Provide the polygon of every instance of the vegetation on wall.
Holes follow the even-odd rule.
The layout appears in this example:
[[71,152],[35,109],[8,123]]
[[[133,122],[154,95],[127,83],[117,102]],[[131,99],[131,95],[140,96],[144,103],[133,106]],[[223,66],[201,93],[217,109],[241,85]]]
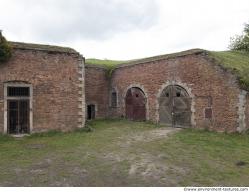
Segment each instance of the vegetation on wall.
[[11,47],[7,40],[5,38],[2,34],[1,30],[0,33],[0,63],[6,62],[11,56]]
[[104,59],[106,60],[94,59],[86,59],[86,64],[101,66],[107,69],[108,77],[110,77],[114,68],[118,65],[126,62],[127,61],[116,60],[112,60]]
[[152,62],[164,59],[175,58],[181,56],[203,52],[205,50],[199,49],[193,49],[189,50],[175,53],[167,54],[166,54],[150,57],[137,59],[129,60],[112,60],[104,59],[106,60],[96,59],[86,59],[86,64],[91,65],[100,66],[106,68],[108,71],[108,76],[111,76],[112,73],[115,68],[123,64],[128,65],[132,65],[142,63]]
[[231,38],[231,41],[229,47],[232,50],[236,50],[249,52],[249,23],[247,24],[245,24],[244,29],[242,35],[237,35]]
[[213,52],[208,52],[209,54],[209,56],[213,57],[217,62],[225,68],[228,69],[232,70],[235,73],[238,78],[241,88],[249,91],[249,53],[244,51],[221,51],[217,52],[211,51]]

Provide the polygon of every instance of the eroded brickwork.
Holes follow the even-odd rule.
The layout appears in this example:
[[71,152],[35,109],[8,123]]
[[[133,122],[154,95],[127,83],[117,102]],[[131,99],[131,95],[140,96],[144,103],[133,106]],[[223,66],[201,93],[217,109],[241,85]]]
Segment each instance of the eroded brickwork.
[[[83,107],[78,106],[84,104],[84,95],[79,91],[84,91],[84,82],[83,73],[78,72],[84,68],[84,62],[83,64],[78,53],[65,53],[53,51],[34,50],[14,49],[12,58],[6,63],[0,64],[0,132],[3,132],[4,126],[4,82],[22,81],[31,84],[33,88],[33,132],[38,132],[50,130],[55,130],[69,131],[78,128],[79,124],[84,125]],[[83,66],[79,66],[80,62]]]
[[246,130],[248,130],[249,128],[249,95],[248,92],[245,98],[246,99],[245,104],[245,122]]

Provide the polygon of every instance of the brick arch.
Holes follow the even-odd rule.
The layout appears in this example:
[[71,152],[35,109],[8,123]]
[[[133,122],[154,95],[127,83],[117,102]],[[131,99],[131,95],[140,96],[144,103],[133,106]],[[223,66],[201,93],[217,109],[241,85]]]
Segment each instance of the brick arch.
[[32,83],[26,80],[8,80],[3,82],[4,84],[8,83],[12,83],[15,84],[13,83],[24,84],[30,84]]
[[192,100],[191,105],[191,125],[194,126],[196,125],[195,116],[195,97],[193,93],[192,94],[192,89],[190,88],[188,84],[180,82],[181,81],[168,81],[163,84],[162,84],[160,89],[158,91],[156,98],[156,121],[158,124],[159,120],[159,99],[162,93],[168,86],[172,85],[176,85],[181,87],[185,89],[189,96]]
[[145,97],[146,101],[146,106],[145,104],[146,110],[146,120],[149,120],[149,104],[148,95],[146,91],[145,90],[144,86],[140,84],[132,84],[127,87],[126,88],[123,92],[122,97],[122,104],[123,112],[122,112],[125,117],[125,101],[128,90],[132,88],[139,88],[143,93]]
[[26,78],[21,78],[23,77],[19,78],[9,76],[6,78],[5,79],[3,82],[4,83],[16,83],[14,82],[19,83],[23,83],[32,84],[31,80]]

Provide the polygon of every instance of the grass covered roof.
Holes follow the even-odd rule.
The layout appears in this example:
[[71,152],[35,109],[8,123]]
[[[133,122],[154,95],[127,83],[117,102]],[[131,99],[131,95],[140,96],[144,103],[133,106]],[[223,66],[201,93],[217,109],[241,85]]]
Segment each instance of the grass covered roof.
[[248,52],[238,51],[208,51],[200,49],[192,49],[186,51],[170,54],[162,55],[140,59],[123,61],[121,60],[110,60],[90,59],[86,59],[86,63],[87,65],[100,66],[105,68],[109,71],[109,75],[116,68],[118,67],[137,64],[144,63],[161,60],[184,56],[193,54],[206,53],[207,56],[213,59],[216,63],[220,65],[226,69],[228,69],[234,73],[238,78],[241,88],[242,88],[249,91],[249,54]]

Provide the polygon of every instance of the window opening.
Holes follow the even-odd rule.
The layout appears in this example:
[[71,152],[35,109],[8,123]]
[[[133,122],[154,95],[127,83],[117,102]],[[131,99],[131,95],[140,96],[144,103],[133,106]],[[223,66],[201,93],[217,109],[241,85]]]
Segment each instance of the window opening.
[[111,107],[117,107],[117,94],[114,90],[111,95]]
[[29,118],[30,112],[29,103],[30,89],[31,88],[27,87],[8,86],[7,89],[7,132],[10,134],[25,134],[30,132],[30,125]]
[[7,90],[7,96],[10,97],[29,97],[30,95],[29,87],[8,87]]

